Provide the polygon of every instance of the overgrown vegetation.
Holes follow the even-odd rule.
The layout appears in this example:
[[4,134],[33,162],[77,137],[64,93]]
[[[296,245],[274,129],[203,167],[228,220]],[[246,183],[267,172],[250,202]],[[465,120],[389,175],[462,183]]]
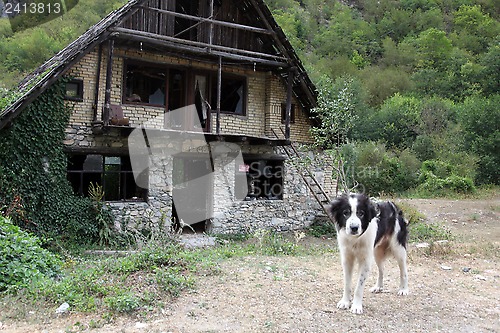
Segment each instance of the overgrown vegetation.
[[65,130],[69,120],[70,108],[64,101],[65,81],[62,80],[51,87],[34,101],[28,108],[17,117],[10,127],[0,131],[0,206],[7,207],[6,212],[15,224],[45,237],[76,243],[87,243],[96,241],[105,223],[106,216],[101,205],[95,203],[90,199],[75,196],[71,187],[66,178],[67,158],[63,150],[62,142],[65,136]]
[[41,243],[40,239],[22,230],[8,219],[0,215],[0,292],[15,292],[21,289],[28,288],[33,285],[46,278],[52,278],[60,273],[62,262],[56,255],[41,247]]

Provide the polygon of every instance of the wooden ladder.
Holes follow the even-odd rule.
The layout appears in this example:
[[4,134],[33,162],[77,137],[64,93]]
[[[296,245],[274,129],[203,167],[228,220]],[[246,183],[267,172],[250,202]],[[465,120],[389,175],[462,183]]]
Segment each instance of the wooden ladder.
[[[330,220],[333,224],[334,222],[328,211],[328,205],[330,204],[331,200],[327,193],[325,192],[323,188],[314,175],[309,169],[302,166],[298,163],[296,166],[300,176],[306,184],[315,199],[318,203],[325,214]],[[295,157],[299,159],[301,158],[299,153],[293,144],[294,143],[290,143],[290,149],[286,146],[282,146],[287,156],[291,159]],[[273,128],[271,129],[274,135],[279,139],[278,135]],[[284,129],[280,128],[282,133],[284,134],[283,130]]]

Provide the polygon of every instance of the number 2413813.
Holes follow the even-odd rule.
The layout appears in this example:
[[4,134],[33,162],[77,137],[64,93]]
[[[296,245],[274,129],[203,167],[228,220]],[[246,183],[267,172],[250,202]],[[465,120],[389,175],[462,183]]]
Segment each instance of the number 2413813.
[[39,3],[34,2],[30,3],[16,3],[18,4],[7,3],[5,4],[4,13],[13,15],[26,14],[28,13],[33,14],[57,14],[61,13],[62,8],[61,7],[61,3],[55,2],[57,3],[45,3],[41,2]]

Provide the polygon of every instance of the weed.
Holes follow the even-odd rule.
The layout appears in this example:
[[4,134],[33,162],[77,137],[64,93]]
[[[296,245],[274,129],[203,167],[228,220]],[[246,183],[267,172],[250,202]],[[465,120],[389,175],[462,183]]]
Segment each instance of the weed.
[[107,297],[104,299],[104,303],[110,308],[110,310],[122,313],[127,312],[131,312],[138,309],[141,305],[141,301],[139,297],[132,293],[125,293]]
[[397,202],[398,207],[402,210],[405,218],[408,222],[410,225],[415,224],[421,223],[421,222],[425,221],[426,217],[425,215],[418,211],[415,207],[408,203],[400,201]]
[[335,226],[331,223],[325,222],[327,223],[315,224],[311,225],[309,229],[307,230],[307,234],[314,237],[336,237],[336,231]]
[[270,255],[293,255],[297,254],[298,246],[294,243],[284,238],[283,235],[273,231],[268,231],[264,233],[261,242],[260,240],[261,247],[260,249],[263,254]]
[[190,288],[194,285],[194,281],[192,278],[181,273],[179,267],[173,267],[163,270],[157,270],[155,276],[156,281],[158,285],[171,295],[177,298],[183,290]]
[[450,230],[443,225],[436,223],[428,223],[421,221],[415,223],[410,223],[409,228],[410,242],[427,242],[432,243],[437,241],[446,240],[453,240],[453,236]]

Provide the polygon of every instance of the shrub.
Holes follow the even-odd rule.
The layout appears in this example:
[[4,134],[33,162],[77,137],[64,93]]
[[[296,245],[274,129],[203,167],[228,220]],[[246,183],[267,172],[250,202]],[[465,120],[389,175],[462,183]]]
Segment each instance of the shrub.
[[57,275],[62,264],[60,260],[56,255],[41,247],[41,242],[39,238],[21,230],[8,219],[0,215],[0,291],[12,290],[13,291],[27,287],[32,283],[45,277],[53,277]]
[[417,191],[423,191],[423,194],[428,195],[434,195],[443,196],[452,193],[470,194],[474,193],[476,189],[472,180],[472,179],[465,177],[461,177],[456,175],[452,175],[445,178],[440,178],[436,176],[431,171],[424,174],[425,181],[417,187]]
[[422,168],[421,166],[423,178],[424,177],[429,173],[429,172],[439,178],[444,178],[449,176],[452,172],[452,167],[449,163],[441,161],[435,160],[427,160],[422,163]]
[[420,166],[420,162],[410,150],[404,150],[398,154],[387,151],[384,144],[369,142],[364,143],[359,143],[355,146],[354,163],[354,170],[350,171],[354,174],[354,178],[367,193],[375,195],[383,193],[399,193],[407,190],[417,185],[418,173]]
[[432,159],[435,157],[436,153],[434,149],[433,143],[431,138],[429,136],[425,135],[419,135],[415,140],[411,148],[412,150],[415,154],[418,159],[423,160],[427,160]]
[[470,194],[475,192],[475,188],[474,183],[471,178],[457,175],[454,166],[447,162],[436,160],[430,160],[422,162],[421,173],[419,180],[420,184],[417,189],[419,191],[423,191],[423,194],[428,195],[446,195],[452,193]]

